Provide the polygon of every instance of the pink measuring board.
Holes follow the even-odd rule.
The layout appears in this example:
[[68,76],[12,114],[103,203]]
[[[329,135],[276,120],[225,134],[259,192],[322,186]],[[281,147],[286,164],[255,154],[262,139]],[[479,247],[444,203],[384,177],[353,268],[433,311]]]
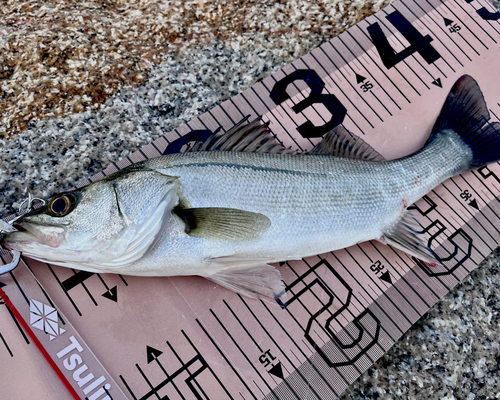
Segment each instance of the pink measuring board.
[[[95,274],[62,268],[25,259],[14,272],[0,277],[3,303],[12,302],[0,308],[0,375],[2,379],[2,398],[56,399],[77,398],[93,400],[145,399],[335,399],[398,340],[410,326],[483,260],[500,243],[500,165],[494,164],[449,180],[416,203],[426,240],[444,262],[445,267],[429,268],[400,252],[374,241],[331,253],[277,265],[287,286],[288,298],[271,303],[245,299],[198,277],[146,278]],[[389,159],[409,154],[424,145],[451,85],[465,72],[475,78],[483,91],[493,122],[500,116],[500,15],[485,0],[406,0],[395,3],[226,102],[150,144],[94,177],[93,181],[135,162],[182,149],[196,136],[209,134],[217,129],[228,130],[245,116],[262,117],[285,146],[306,150],[311,148],[326,132],[341,123]],[[45,354],[34,345],[38,341]]]

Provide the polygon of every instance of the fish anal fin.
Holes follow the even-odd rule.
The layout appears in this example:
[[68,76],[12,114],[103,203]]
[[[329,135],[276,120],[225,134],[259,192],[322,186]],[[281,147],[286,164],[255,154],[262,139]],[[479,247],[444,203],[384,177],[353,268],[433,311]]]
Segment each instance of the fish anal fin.
[[246,297],[267,300],[272,300],[281,297],[285,294],[285,287],[280,272],[272,266],[264,263],[260,264],[243,264],[229,266],[219,270],[215,273],[208,276],[203,276],[207,279],[236,293]]
[[395,225],[385,232],[383,236],[379,241],[393,247],[432,265],[440,265],[442,264],[436,257],[434,253],[423,240],[419,235],[420,226],[418,224],[416,218],[419,212],[412,210],[408,210],[403,216]]
[[186,233],[192,236],[215,240],[242,241],[253,240],[259,238],[263,233],[269,229],[271,222],[268,217],[262,214],[248,211],[230,208],[216,208],[212,207],[202,208],[185,208],[177,207],[172,211],[176,214],[183,220],[186,226]]
[[386,161],[381,155],[362,139],[354,135],[341,125],[339,125],[326,134],[321,142],[308,153],[312,155],[328,155],[346,158],[358,159],[368,161],[375,161],[379,162]]

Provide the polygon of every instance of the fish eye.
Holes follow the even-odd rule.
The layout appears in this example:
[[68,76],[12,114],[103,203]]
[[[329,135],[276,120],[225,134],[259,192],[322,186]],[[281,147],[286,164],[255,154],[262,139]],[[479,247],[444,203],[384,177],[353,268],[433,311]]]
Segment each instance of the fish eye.
[[49,202],[48,206],[48,210],[51,215],[55,217],[61,217],[65,216],[71,212],[76,204],[76,197],[72,194],[62,194],[64,195],[59,195],[52,198]]

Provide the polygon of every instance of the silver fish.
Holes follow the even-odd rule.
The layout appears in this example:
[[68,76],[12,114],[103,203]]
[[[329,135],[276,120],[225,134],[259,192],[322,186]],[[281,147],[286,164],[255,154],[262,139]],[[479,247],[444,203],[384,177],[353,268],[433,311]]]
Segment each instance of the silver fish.
[[266,125],[258,121],[237,126],[224,135],[215,135],[203,143],[198,143],[193,151],[159,157],[136,164],[81,189],[59,194],[51,198],[46,206],[23,216],[14,224],[20,231],[7,234],[2,244],[6,248],[20,251],[26,256],[49,263],[94,272],[149,276],[199,275],[246,296],[275,298],[284,294],[280,273],[268,263],[298,259],[347,247],[360,242],[376,239],[428,262],[438,262],[434,254],[419,238],[413,216],[406,208],[449,177],[500,159],[500,123],[488,124],[489,112],[477,83],[470,76],[463,76],[453,86],[427,143],[419,152],[397,160],[385,161],[368,145],[339,126],[331,132],[308,154],[294,154],[277,143]]

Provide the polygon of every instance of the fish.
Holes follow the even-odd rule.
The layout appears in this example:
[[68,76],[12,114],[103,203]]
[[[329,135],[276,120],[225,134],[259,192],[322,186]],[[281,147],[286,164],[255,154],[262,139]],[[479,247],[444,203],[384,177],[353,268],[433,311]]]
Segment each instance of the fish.
[[25,256],[48,263],[91,272],[143,276],[201,276],[244,296],[271,300],[283,296],[284,286],[280,272],[270,264],[326,253],[371,240],[378,240],[428,263],[440,263],[439,259],[421,238],[414,211],[407,208],[448,178],[500,160],[500,123],[489,123],[490,115],[481,90],[473,77],[464,74],[453,86],[423,148],[413,154],[394,160],[386,160],[365,142],[340,125],[330,131],[310,152],[298,153],[282,146],[271,132],[268,123],[244,120],[224,134],[216,133],[206,140],[197,142],[190,151],[162,156],[137,163],[82,188],[57,194],[49,199],[47,204],[20,217],[14,225],[17,231],[7,233],[0,243],[4,248],[21,252]]

